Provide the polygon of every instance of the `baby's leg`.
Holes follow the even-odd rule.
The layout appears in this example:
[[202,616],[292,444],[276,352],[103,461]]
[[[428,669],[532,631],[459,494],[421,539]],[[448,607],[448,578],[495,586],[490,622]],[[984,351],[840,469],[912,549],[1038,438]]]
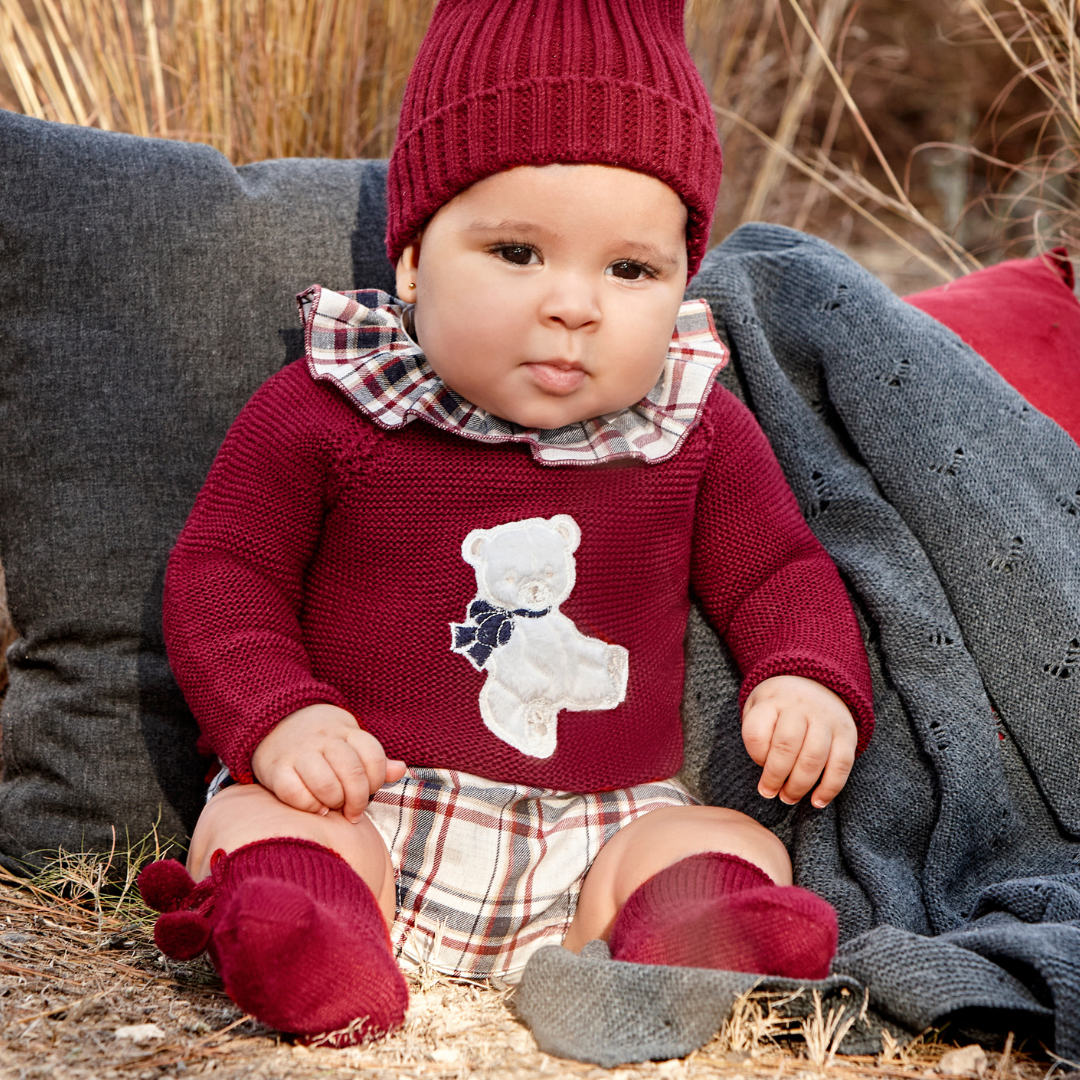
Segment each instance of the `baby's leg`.
[[365,813],[355,826],[338,811],[330,811],[324,816],[298,810],[283,803],[271,792],[257,784],[237,784],[224,789],[207,804],[200,816],[193,834],[187,860],[187,869],[196,883],[209,875],[211,855],[221,848],[227,853],[255,841],[286,837],[310,840],[339,854],[362,879],[374,895],[387,925],[393,922],[395,911],[394,875],[389,853],[381,836]]
[[208,803],[196,827],[188,858],[189,877],[177,863],[156,863],[143,872],[139,881],[145,900],[163,913],[155,929],[155,939],[166,954],[183,959],[207,948],[230,996],[246,1011],[273,1027],[309,1038],[347,1027],[330,1041],[340,1045],[392,1029],[402,1022],[409,995],[393,957],[387,928],[394,918],[394,876],[386,845],[366,814],[355,826],[333,811],[323,817],[289,808],[260,785],[239,785],[225,789]]
[[778,885],[790,885],[792,878],[791,864],[785,847],[774,834],[743,813],[719,807],[690,806],[662,808],[639,818],[623,828],[603,846],[585,878],[576,912],[563,945],[576,953],[587,941],[597,938],[608,939],[616,916],[632,894],[653,875],[689,856],[707,852],[726,852],[761,868]]
[[837,944],[836,912],[824,901],[803,889],[791,887],[792,873],[787,851],[776,836],[746,815],[719,807],[668,807],[642,816],[618,832],[602,849],[585,879],[576,913],[563,945],[576,952],[593,937],[609,940],[614,958],[640,962],[721,968],[802,978],[824,978]]

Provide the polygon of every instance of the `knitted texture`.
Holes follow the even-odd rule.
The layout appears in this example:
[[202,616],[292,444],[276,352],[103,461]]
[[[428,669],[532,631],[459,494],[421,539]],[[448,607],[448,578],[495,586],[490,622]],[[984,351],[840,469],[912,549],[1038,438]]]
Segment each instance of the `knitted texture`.
[[816,1007],[847,1029],[842,1044],[844,1053],[867,1054],[880,1052],[883,1029],[903,1041],[906,1032],[866,1005],[863,988],[855,978],[836,976],[808,985],[807,981],[740,972],[611,962],[606,944],[598,940],[587,943],[578,956],[561,947],[542,948],[532,958],[514,998],[515,1009],[530,1028],[541,1051],[554,1056],[589,1061],[609,1068],[631,1062],[683,1058],[715,1037],[730,1016],[737,998],[754,990],[775,994],[774,1007],[783,1018],[814,1017]]
[[[1054,423],[1040,414],[951,332],[905,303],[846,256],[816,238],[774,226],[744,226],[709,255],[692,290],[707,297],[733,351],[732,384],[751,400],[814,531],[836,560],[864,620],[875,691],[876,734],[838,797],[825,811],[761,800],[734,727],[740,676],[732,658],[700,617],[693,616],[687,640],[686,723],[694,731],[686,776],[700,797],[749,813],[778,834],[791,852],[795,881],[829,901],[838,911],[841,941],[831,970],[854,982],[853,1003],[869,988],[869,1009],[914,1033],[949,1022],[959,1034],[1013,1030],[1074,1061],[1080,1053],[1080,727],[1064,718],[1080,715],[1080,585],[1078,484],[1080,447]],[[611,1064],[667,1054],[670,1018],[706,1026],[706,995],[745,984],[729,973],[586,961],[560,949],[544,949],[529,961],[516,1000],[546,1051]],[[871,1052],[865,1041],[845,1039],[841,1052]],[[781,989],[766,976],[759,988]]]
[[683,29],[683,0],[440,0],[407,83],[388,179],[387,249],[393,262],[439,207],[483,177],[520,165],[595,163],[627,168],[654,176],[678,193],[688,209],[687,245],[691,275],[705,253],[723,166],[711,101],[686,47]]
[[[671,776],[680,768],[683,638],[692,587],[743,666],[747,692],[763,678],[783,672],[816,678],[848,701],[864,746],[872,728],[872,703],[863,646],[841,579],[803,521],[771,452],[748,411],[722,388],[714,388],[698,425],[675,458],[656,465],[560,468],[536,464],[525,445],[485,445],[419,422],[394,432],[382,432],[333,387],[312,381],[301,363],[268,380],[233,425],[172,556],[166,580],[165,625],[170,661],[204,734],[204,745],[219,754],[237,780],[249,781],[251,752],[274,725],[293,709],[322,700],[349,709],[392,756],[415,766],[458,769],[492,779],[571,791],[602,791]],[[548,758],[529,756],[491,733],[477,705],[487,675],[451,650],[450,624],[459,623],[476,595],[476,573],[461,555],[469,530],[569,514],[580,528],[575,584],[561,611],[591,638],[618,645],[629,653],[625,699],[615,707],[560,714],[557,746]]]
[[407,988],[390,950],[387,928],[371,890],[338,854],[314,842],[291,838],[258,841],[212,859],[211,876],[195,886],[179,864],[171,860],[152,864],[141,873],[138,884],[148,905],[166,908],[154,930],[161,951],[177,959],[189,959],[202,949],[192,947],[200,935],[229,994],[238,1005],[271,1027],[330,1045],[344,1045],[400,1026],[407,1006]]
[[726,853],[706,853],[685,858],[654,875],[631,894],[616,918],[609,941],[612,958],[629,962],[719,969],[807,979],[825,979],[837,942],[836,913],[829,904],[802,888],[777,886],[762,870],[740,858]]

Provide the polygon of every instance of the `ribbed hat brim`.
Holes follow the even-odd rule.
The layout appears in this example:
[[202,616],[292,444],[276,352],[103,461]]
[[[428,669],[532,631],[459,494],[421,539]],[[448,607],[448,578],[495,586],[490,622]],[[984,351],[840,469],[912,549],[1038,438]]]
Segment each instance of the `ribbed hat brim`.
[[[404,212],[389,215],[387,248],[393,262],[447,198],[447,192],[457,193],[486,176],[517,166],[559,163],[594,163],[626,168],[655,176],[680,195],[688,210],[687,243],[689,262],[694,269],[705,253],[723,160],[714,127],[708,129],[696,109],[648,87],[605,76],[530,78],[463,97],[428,116],[412,129],[401,133],[390,164],[389,184],[397,189],[397,206]],[[715,183],[701,183],[707,177],[715,177]]]

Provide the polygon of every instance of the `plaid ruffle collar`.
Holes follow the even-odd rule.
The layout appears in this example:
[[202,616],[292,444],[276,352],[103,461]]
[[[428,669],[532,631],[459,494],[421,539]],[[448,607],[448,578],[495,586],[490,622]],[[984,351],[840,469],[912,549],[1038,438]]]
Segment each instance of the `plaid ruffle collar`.
[[490,443],[526,442],[536,460],[547,465],[592,464],[630,458],[656,464],[674,456],[698,420],[717,373],[728,361],[728,348],[717,338],[710,309],[703,299],[682,303],[661,377],[649,395],[630,408],[552,430],[526,428],[493,415],[467,401],[442,382],[402,323],[406,308],[399,301],[377,289],[336,293],[316,285],[298,295],[309,371],[314,379],[329,381],[385,430],[399,428],[417,418],[464,437]]

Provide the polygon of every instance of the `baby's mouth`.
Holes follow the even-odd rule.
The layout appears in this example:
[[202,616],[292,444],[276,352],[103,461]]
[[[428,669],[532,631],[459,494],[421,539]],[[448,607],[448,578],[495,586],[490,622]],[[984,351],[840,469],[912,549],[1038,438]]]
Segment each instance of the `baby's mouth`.
[[586,373],[576,362],[559,360],[527,363],[527,367],[538,387],[545,392],[557,396],[569,395],[579,388],[585,379]]

